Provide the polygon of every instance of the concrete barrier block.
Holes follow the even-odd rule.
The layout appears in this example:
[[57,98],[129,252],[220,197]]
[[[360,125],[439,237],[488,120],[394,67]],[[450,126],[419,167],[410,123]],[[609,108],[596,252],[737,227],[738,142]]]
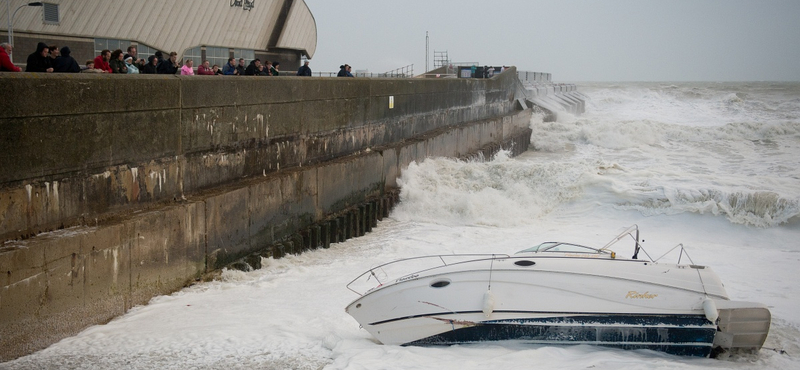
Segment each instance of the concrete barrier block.
[[276,176],[263,181],[259,182],[248,187],[250,201],[247,203],[250,222],[250,227],[249,232],[250,244],[256,248],[274,243],[281,239],[275,236],[276,230],[282,230],[288,227],[292,219],[282,212],[284,204],[283,196],[281,192],[281,181]]
[[219,269],[250,252],[250,246],[249,241],[250,237],[248,208],[249,196],[249,188],[243,187],[205,198],[207,238],[208,269]]
[[288,102],[286,103],[277,103],[266,105],[264,109],[264,118],[266,130],[264,137],[271,138],[285,136],[295,136],[302,132],[308,132],[304,126],[303,117],[303,109],[305,104],[298,102]]
[[319,179],[318,168],[314,167],[305,169],[292,171],[288,176],[281,176],[281,190],[284,202],[285,213],[301,222],[300,228],[303,228],[320,219],[323,213],[319,208],[317,200],[320,186],[327,186],[327,183],[321,185]]
[[382,156],[378,153],[372,153],[368,155],[360,156],[352,159],[334,162],[322,167],[318,168],[318,199],[317,203],[319,208],[331,212],[338,212],[361,203],[367,196],[379,194],[383,188],[383,174],[374,170],[383,166]]
[[307,134],[311,132],[323,132],[342,128],[346,125],[348,113],[346,111],[348,107],[344,100],[338,100],[331,99],[325,100],[306,101],[302,102],[302,108],[301,127],[304,129],[299,133]]
[[[79,74],[59,74],[27,73],[25,74],[4,74],[3,95],[16,98],[0,100],[0,118],[17,117],[37,117],[44,116],[57,112],[61,115],[88,115],[96,113],[121,112],[167,109],[179,108],[179,81],[172,76],[150,76],[140,75],[134,76]],[[147,91],[147,94],[138,94],[135,99],[130,98],[135,91]],[[47,102],[48,109],[42,110],[41,102]]]
[[[131,294],[131,253],[135,240],[132,234],[132,229],[129,224],[116,224],[107,226],[98,227],[81,235],[80,239],[82,267],[78,270],[73,262],[71,271],[66,270],[66,263],[60,270],[53,270],[51,280],[57,281],[62,288],[67,290],[64,295],[65,305],[74,306],[82,306],[86,325],[103,323],[115,317],[123,314],[132,307]],[[71,302],[70,289],[76,285],[74,278],[67,278],[70,273],[74,275],[82,275],[83,280],[81,285],[83,296],[73,295],[80,300]],[[53,314],[63,311],[63,307],[54,304]]]
[[[204,216],[205,207],[203,202],[190,202],[177,207],[172,207],[150,212],[137,218],[130,227],[132,237],[134,241],[131,247],[131,300],[133,305],[146,303],[153,296],[170,293],[184,286],[205,272],[205,262],[204,229],[213,230]],[[217,246],[221,238],[226,237],[230,240],[235,241],[239,225],[233,224],[238,219],[230,214],[215,230],[234,230],[223,236],[218,232],[214,234]],[[231,207],[213,215],[217,216],[226,211],[230,211]],[[220,200],[222,196],[211,199]]]
[[383,162],[383,168],[384,190],[392,189],[398,187],[397,180],[400,174],[400,167],[398,157],[398,150],[395,148],[384,149],[381,153]]

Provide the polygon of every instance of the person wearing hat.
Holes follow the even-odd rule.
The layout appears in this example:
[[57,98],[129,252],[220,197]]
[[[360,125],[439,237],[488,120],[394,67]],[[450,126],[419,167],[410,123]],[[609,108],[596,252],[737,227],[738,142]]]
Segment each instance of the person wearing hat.
[[128,55],[124,60],[125,63],[127,68],[127,73],[130,74],[138,74],[140,73],[139,69],[134,63],[134,59],[132,56]]
[[66,46],[62,47],[58,56],[53,63],[54,72],[67,73],[77,73],[81,72],[81,68],[75,59],[71,55],[71,51],[69,47]]
[[305,60],[304,65],[299,68],[297,72],[297,76],[312,76],[312,72],[309,66],[309,60]]
[[280,73],[279,68],[280,62],[276,61],[272,63],[272,64],[269,71],[271,76],[279,76]]

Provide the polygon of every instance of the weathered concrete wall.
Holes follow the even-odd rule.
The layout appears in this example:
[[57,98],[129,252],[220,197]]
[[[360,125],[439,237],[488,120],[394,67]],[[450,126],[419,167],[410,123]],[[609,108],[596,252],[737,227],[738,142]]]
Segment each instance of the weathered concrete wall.
[[[407,164],[433,156],[461,157],[515,143],[518,152],[528,147],[530,111],[514,111],[514,80],[501,78],[477,81],[295,78],[182,78],[178,77],[50,76],[26,74],[0,78],[14,98],[0,101],[0,141],[6,149],[0,153],[0,224],[3,234],[0,264],[0,361],[40,349],[89,325],[103,323],[154,296],[173,292],[212,270],[257,253],[268,255],[300,251],[364,233],[371,228],[367,214],[385,206],[376,199],[396,185],[396,179]],[[131,91],[153,91],[150,95],[131,100]],[[39,109],[35,101],[52,101],[52,108]],[[389,109],[389,96],[394,96],[395,108]]]
[[[305,80],[291,77],[268,79],[209,76],[105,76],[83,75],[3,74],[0,79],[10,99],[0,99],[0,142],[5,150],[0,151],[0,240],[18,239],[61,228],[90,224],[159,202],[173,201],[192,193],[249,177],[328,160],[369,148],[406,140],[438,128],[510,114],[514,109],[509,86],[517,82],[512,72],[493,80],[415,80],[314,78]],[[394,109],[389,109],[389,97],[394,97]]]

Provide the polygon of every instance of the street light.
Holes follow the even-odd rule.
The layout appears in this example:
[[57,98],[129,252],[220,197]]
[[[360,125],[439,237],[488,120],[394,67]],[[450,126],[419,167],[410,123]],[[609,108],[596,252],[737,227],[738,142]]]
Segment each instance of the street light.
[[[35,7],[39,7],[43,6],[43,2],[32,2],[19,6],[12,14],[10,11],[10,6],[11,0],[7,0],[8,25],[8,43],[13,46],[13,19],[18,11],[24,7],[30,6]],[[9,55],[9,58],[12,58],[12,55]]]

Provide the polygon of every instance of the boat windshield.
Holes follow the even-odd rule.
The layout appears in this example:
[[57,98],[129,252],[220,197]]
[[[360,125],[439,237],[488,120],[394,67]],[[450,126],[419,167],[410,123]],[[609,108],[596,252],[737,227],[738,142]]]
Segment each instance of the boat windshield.
[[563,253],[588,253],[592,254],[609,253],[606,251],[601,251],[597,249],[574,244],[554,242],[546,242],[536,246],[517,252],[517,254],[524,253],[558,252]]

